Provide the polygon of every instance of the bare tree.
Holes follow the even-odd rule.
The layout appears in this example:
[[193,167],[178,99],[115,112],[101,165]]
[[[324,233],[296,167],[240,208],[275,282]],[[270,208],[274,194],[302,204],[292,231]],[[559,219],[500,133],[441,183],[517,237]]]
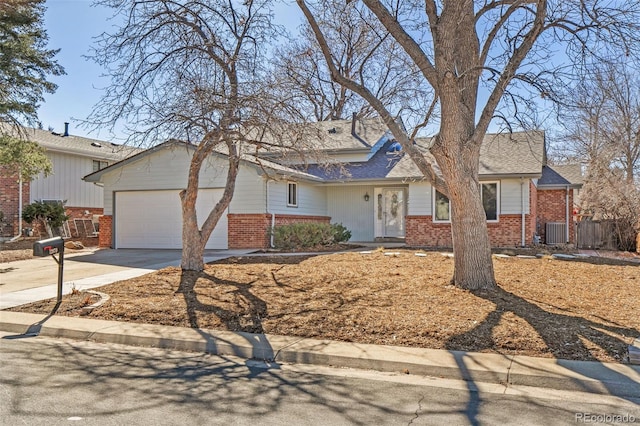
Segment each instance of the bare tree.
[[580,194],[580,208],[592,218],[611,221],[617,244],[622,249],[631,250],[635,243],[635,237],[640,221],[640,184],[637,180],[640,167],[640,82],[634,69],[623,61],[598,65],[569,92],[561,120],[566,130],[564,137],[568,143],[566,150],[571,157],[587,165],[587,172],[584,186]]
[[[323,22],[324,34],[337,67],[345,77],[368,85],[371,91],[397,116],[407,116],[410,111],[426,107],[421,102],[426,98],[433,99],[431,91],[426,94],[420,92],[429,89],[421,86],[421,80],[417,69],[388,33],[369,11],[350,7],[345,8],[341,4],[325,3],[318,19]],[[283,96],[291,96],[304,117],[310,121],[321,121],[347,119],[354,113],[359,117],[378,116],[377,112],[361,96],[333,80],[315,36],[309,24],[304,22],[299,35],[277,50],[275,57],[276,69]]]
[[[191,143],[194,151],[188,173],[187,187],[180,192],[183,220],[183,246],[181,266],[183,270],[204,270],[203,255],[205,246],[213,230],[232,199],[242,153],[250,144],[259,143],[258,137],[267,125],[275,126],[279,104],[271,96],[265,69],[266,43],[276,36],[267,0],[248,0],[241,2],[218,0],[184,1],[162,0],[135,1],[121,0],[103,0],[102,4],[113,7],[124,22],[114,34],[103,34],[92,57],[109,71],[113,80],[102,100],[93,111],[90,121],[97,127],[112,126],[119,122],[129,122],[130,143],[157,143],[172,137]],[[214,152],[221,152],[228,157],[226,183],[223,195],[199,227],[195,208],[198,192],[200,171],[205,161]]]
[[561,117],[566,130],[564,137],[569,143],[567,149],[570,154],[588,164],[597,163],[602,168],[619,169],[626,184],[633,184],[638,175],[640,167],[640,80],[637,76],[637,71],[623,62],[601,64],[596,67],[567,94],[567,101]]
[[[492,120],[501,114],[507,123],[520,118],[518,99],[523,97],[517,89],[526,88],[544,98],[554,98],[554,81],[567,75],[554,56],[557,51],[565,51],[571,64],[582,65],[584,57],[604,54],[608,45],[620,45],[631,55],[636,54],[640,23],[640,5],[636,2],[604,2],[597,0],[570,0],[556,1],[536,0],[482,1],[460,0],[388,1],[376,0],[349,1],[345,8],[369,9],[418,68],[423,79],[434,91],[441,115],[438,132],[430,150],[441,173],[419,147],[414,146],[399,122],[365,82],[358,81],[342,73],[325,37],[324,23],[317,18],[325,5],[301,0],[296,0],[314,32],[334,80],[366,99],[385,121],[405,151],[437,189],[449,197],[451,208],[452,235],[455,259],[453,282],[458,286],[469,289],[488,289],[496,287],[485,215],[481,202],[478,175],[480,146]],[[429,119],[430,109],[425,116],[425,121]]]

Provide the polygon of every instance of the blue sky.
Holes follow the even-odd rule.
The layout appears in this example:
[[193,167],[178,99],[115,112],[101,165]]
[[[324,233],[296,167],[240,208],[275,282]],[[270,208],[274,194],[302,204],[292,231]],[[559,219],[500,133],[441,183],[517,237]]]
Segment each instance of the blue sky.
[[[64,130],[64,122],[70,122],[70,134],[106,140],[124,141],[124,135],[112,135],[105,129],[97,133],[81,127],[78,121],[86,118],[100,98],[102,89],[108,85],[109,79],[100,76],[104,73],[101,67],[83,57],[89,54],[94,38],[103,32],[113,29],[112,12],[109,8],[93,6],[93,0],[47,0],[44,24],[49,38],[48,47],[52,49],[61,49],[56,58],[59,64],[65,68],[66,75],[49,79],[59,86],[55,94],[47,94],[38,111],[38,118],[46,130],[50,127],[59,132]],[[292,30],[296,25],[300,16],[297,8],[291,9],[286,0],[276,7],[276,14],[282,17],[283,24]],[[295,14],[296,19],[291,19],[291,14]]]
[[72,119],[83,119],[87,117],[93,106],[99,99],[101,93],[99,89],[107,84],[108,80],[100,77],[102,69],[94,63],[84,58],[89,52],[93,37],[110,28],[111,24],[108,20],[112,13],[107,9],[92,7],[91,0],[47,0],[44,24],[49,37],[49,49],[61,49],[56,58],[59,64],[65,68],[67,75],[50,79],[59,86],[55,94],[48,94],[38,112],[39,119],[45,129],[52,127],[57,131],[63,131],[65,121],[70,123],[70,132],[75,135],[86,136],[102,139],[112,139],[106,131],[89,134],[87,130],[78,127],[79,124]]

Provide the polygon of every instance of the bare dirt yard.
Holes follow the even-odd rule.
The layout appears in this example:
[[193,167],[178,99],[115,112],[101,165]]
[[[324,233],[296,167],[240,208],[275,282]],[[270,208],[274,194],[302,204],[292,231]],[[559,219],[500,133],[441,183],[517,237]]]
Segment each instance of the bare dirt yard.
[[[119,282],[96,289],[112,297],[87,317],[111,320],[330,339],[352,342],[512,354],[579,360],[627,362],[627,345],[640,335],[640,264],[613,259],[594,258],[565,261],[546,256],[541,258],[494,257],[494,265],[499,288],[490,292],[462,290],[450,285],[454,259],[442,253],[408,250],[375,250],[368,253],[354,252],[317,255],[269,255],[232,258],[208,265],[203,273],[183,273],[180,268],[170,267],[138,278]],[[81,307],[94,302],[96,298],[84,293],[65,296],[57,315],[81,316]],[[54,306],[54,299],[12,309],[18,311],[49,313]]]

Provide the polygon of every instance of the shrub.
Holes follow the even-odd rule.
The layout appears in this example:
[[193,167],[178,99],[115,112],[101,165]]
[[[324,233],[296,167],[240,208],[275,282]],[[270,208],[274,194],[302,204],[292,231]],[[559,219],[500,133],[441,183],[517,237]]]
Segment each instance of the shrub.
[[275,226],[272,232],[274,244],[275,248],[289,250],[294,250],[313,247],[330,246],[342,242],[348,241],[351,236],[351,232],[341,224],[311,223],[294,223],[292,224]]
[[22,217],[29,225],[35,221],[40,221],[44,226],[50,238],[53,236],[52,228],[57,229],[61,227],[65,221],[69,219],[65,212],[63,203],[46,203],[42,201],[37,201],[24,207]]

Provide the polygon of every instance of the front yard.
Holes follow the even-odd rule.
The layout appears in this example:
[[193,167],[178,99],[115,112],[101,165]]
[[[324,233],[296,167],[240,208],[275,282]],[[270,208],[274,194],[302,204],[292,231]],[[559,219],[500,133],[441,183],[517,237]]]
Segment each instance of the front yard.
[[[567,359],[626,362],[627,345],[640,335],[640,265],[604,259],[592,264],[586,259],[567,261],[545,258],[495,257],[494,262],[499,289],[494,292],[469,292],[451,286],[449,282],[453,269],[453,259],[441,253],[410,250],[376,250],[369,253],[352,252],[314,256],[251,256],[230,259],[208,265],[202,274],[182,273],[179,268],[167,268],[141,277],[104,286],[98,290],[111,296],[111,300],[89,314],[89,318],[298,336],[366,343],[550,357]],[[57,314],[79,316],[82,304],[93,303],[86,294],[66,296]],[[13,309],[21,311],[49,313],[54,304],[54,299]]]

